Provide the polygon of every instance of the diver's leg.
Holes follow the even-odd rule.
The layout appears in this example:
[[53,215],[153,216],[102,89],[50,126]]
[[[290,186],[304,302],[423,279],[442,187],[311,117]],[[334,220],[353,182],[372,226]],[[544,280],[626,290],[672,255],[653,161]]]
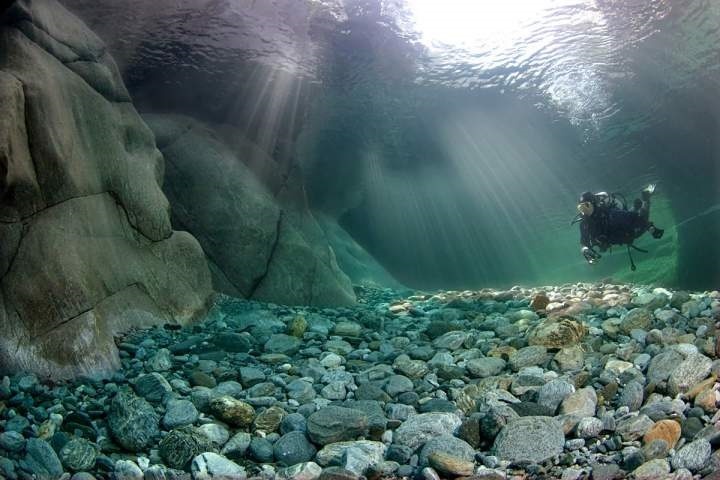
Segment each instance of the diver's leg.
[[639,219],[640,224],[645,226],[642,231],[648,230],[654,238],[658,239],[662,237],[665,231],[656,227],[653,223],[649,221],[650,207],[650,199],[656,186],[652,184],[642,190],[641,194],[642,200],[638,199],[635,200],[635,205]]

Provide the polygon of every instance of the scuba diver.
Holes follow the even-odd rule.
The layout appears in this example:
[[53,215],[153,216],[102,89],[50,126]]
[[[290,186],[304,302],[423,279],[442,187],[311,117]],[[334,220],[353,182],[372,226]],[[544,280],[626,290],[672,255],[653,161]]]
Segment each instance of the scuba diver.
[[581,252],[590,265],[595,263],[602,257],[595,249],[597,246],[602,253],[613,245],[626,245],[632,270],[637,270],[631,255],[630,248],[646,253],[648,252],[633,245],[633,241],[641,236],[644,232],[649,231],[654,238],[658,239],[662,237],[664,230],[656,227],[649,219],[650,199],[655,189],[655,184],[650,184],[641,191],[641,199],[635,199],[632,210],[628,210],[624,197],[618,194],[584,192],[581,196],[577,208],[579,212],[570,225],[580,222],[581,246]]

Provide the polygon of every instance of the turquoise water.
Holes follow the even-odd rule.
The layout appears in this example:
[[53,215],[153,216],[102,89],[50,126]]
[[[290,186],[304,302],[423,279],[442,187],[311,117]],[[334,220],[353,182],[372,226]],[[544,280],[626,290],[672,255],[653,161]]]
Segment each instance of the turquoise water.
[[[720,4],[714,0],[616,2],[607,0],[197,0],[191,1],[17,0],[0,8],[0,343],[0,480],[189,479],[287,480],[444,479],[716,478],[720,467],[720,254],[720,96]],[[580,253],[578,225],[571,225],[581,191],[608,191],[631,203],[647,184],[656,184],[650,218],[665,234],[636,240],[635,271],[623,247],[616,247],[590,266]]]
[[[720,108],[718,101],[720,8],[716,2],[696,0],[622,3],[581,1],[507,2],[350,1],[344,2],[202,2],[182,7],[170,2],[131,2],[132,7],[78,0],[65,2],[108,42],[140,111],[172,111],[240,127],[243,133],[289,163],[301,162],[311,206],[340,220],[341,224],[403,283],[419,287],[469,287],[613,278],[694,288],[708,288],[718,283],[718,257],[720,180],[718,139]],[[576,229],[568,227],[580,191],[620,191],[631,201],[649,181],[660,184],[652,215],[668,232],[662,242],[640,241],[651,253],[637,254],[638,272],[630,273],[623,248],[590,270],[580,255]]]

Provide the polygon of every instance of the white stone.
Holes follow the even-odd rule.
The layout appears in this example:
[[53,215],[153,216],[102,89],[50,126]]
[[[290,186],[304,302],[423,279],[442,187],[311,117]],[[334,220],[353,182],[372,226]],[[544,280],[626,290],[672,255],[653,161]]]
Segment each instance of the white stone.
[[247,477],[245,469],[237,464],[222,456],[211,452],[206,452],[195,457],[192,461],[191,470],[194,480],[215,480],[231,478],[235,480],[245,480]]
[[620,375],[625,371],[633,367],[632,363],[620,360],[615,359],[611,359],[605,364],[605,369],[610,371],[616,375]]

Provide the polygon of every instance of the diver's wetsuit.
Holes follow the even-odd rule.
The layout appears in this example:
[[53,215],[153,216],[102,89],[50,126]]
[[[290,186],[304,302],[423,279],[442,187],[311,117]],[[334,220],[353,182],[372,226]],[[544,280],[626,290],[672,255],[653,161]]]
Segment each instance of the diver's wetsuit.
[[597,246],[604,252],[610,245],[631,244],[634,240],[643,234],[652,225],[649,221],[649,198],[642,201],[635,201],[635,210],[626,210],[620,207],[614,202],[609,202],[604,199],[599,199],[595,202],[595,212],[589,217],[584,217],[580,223],[581,245],[590,248]]

